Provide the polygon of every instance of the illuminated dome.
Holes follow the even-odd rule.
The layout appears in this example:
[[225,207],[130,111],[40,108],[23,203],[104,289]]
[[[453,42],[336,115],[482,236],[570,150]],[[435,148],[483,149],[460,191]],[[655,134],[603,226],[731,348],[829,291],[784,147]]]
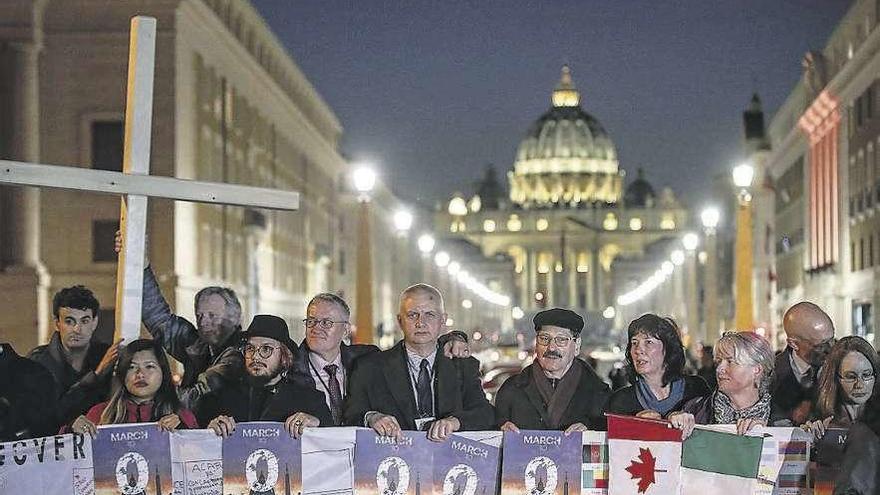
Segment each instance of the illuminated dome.
[[512,201],[525,206],[575,206],[579,204],[596,202],[617,203],[621,195],[622,179],[618,171],[617,153],[613,143],[600,122],[580,107],[580,94],[574,86],[569,67],[563,66],[560,82],[552,93],[552,107],[536,120],[519,146],[513,171],[509,174]]

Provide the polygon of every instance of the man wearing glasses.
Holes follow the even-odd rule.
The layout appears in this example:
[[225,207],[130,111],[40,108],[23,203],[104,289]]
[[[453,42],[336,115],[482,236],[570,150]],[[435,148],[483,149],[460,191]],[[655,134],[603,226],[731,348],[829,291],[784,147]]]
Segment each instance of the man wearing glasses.
[[808,420],[816,401],[817,377],[823,364],[835,341],[835,330],[831,318],[815,304],[804,301],[791,306],[783,316],[783,326],[787,340],[787,348],[777,355],[771,387],[771,424],[775,426],[795,426],[803,424]]
[[203,396],[196,411],[200,424],[212,429],[219,436],[228,437],[234,430],[237,422],[254,421],[274,421],[285,422],[286,429],[294,438],[298,438],[306,427],[328,426],[333,423],[322,394],[313,388],[302,386],[284,378],[293,361],[296,345],[290,338],[287,324],[282,318],[270,315],[256,315],[244,335],[246,340],[242,348],[246,373],[239,382]]
[[373,354],[358,361],[351,375],[350,394],[344,404],[344,422],[349,425],[370,427],[383,436],[399,437],[402,430],[416,430],[427,431],[429,440],[443,441],[454,431],[491,429],[494,414],[482,390],[478,362],[475,358],[451,359],[438,350],[438,340],[447,318],[442,297],[437,289],[427,284],[416,284],[404,290],[401,295],[397,320],[405,338],[389,350]]
[[[324,393],[326,403],[331,412],[334,426],[342,425],[342,405],[347,393],[348,378],[357,359],[379,351],[377,346],[360,344],[348,345],[342,342],[350,336],[351,327],[349,306],[341,297],[330,293],[321,293],[312,298],[307,307],[306,317],[303,321],[305,328],[305,338],[295,356],[289,379],[303,386],[319,390]],[[469,355],[466,335],[458,330],[440,337],[439,341],[447,356],[465,357]]]
[[508,379],[499,390],[496,400],[496,423],[502,431],[518,432],[522,429],[541,430],[563,430],[568,434],[589,429],[605,429],[603,411],[610,392],[608,387],[585,361],[578,358],[581,346],[580,334],[584,326],[584,321],[580,315],[567,309],[554,308],[537,313],[533,320],[536,332],[535,361],[519,374]]

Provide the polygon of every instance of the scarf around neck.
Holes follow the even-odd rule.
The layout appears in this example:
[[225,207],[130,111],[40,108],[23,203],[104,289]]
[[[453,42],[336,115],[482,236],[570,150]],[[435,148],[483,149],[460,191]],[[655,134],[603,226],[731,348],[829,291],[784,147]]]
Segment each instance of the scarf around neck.
[[543,400],[546,405],[549,418],[549,427],[559,429],[562,425],[562,419],[579,384],[582,371],[577,362],[573,362],[569,369],[559,381],[555,390],[540,365],[536,362],[531,365],[531,375]]
[[639,403],[644,409],[656,411],[665,417],[667,413],[674,409],[682,400],[684,396],[684,381],[681,377],[670,382],[670,394],[664,399],[657,399],[650,387],[645,380],[641,379],[636,380],[636,393]]
[[762,420],[766,423],[769,421],[771,396],[769,392],[765,392],[760,395],[756,403],[746,408],[739,410],[735,409],[728,396],[716,389],[713,395],[713,416],[716,424],[731,424],[736,423],[738,419],[754,418]]

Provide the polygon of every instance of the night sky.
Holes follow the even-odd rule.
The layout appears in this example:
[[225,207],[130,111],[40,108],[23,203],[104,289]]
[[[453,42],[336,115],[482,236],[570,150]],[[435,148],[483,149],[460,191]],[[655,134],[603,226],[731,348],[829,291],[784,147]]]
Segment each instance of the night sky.
[[401,197],[431,205],[457,191],[469,193],[489,162],[503,173],[512,167],[517,145],[533,121],[550,107],[550,94],[559,79],[561,64],[570,64],[584,109],[600,120],[616,144],[621,164],[631,181],[642,167],[655,187],[670,186],[694,207],[706,198],[711,178],[732,168],[741,156],[741,115],[755,90],[762,96],[767,122],[801,76],[801,58],[808,49],[820,49],[851,3],[847,0],[688,0],[494,1],[410,0],[406,2],[252,0],[344,126],[343,152],[350,158],[374,161],[382,178]]

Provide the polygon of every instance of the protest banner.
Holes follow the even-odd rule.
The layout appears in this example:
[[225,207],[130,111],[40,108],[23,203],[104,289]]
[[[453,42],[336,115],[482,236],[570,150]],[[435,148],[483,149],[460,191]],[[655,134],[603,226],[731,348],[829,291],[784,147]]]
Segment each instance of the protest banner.
[[351,427],[331,427],[327,428],[306,428],[302,438],[302,479],[303,495],[349,495],[353,493],[354,487],[354,471],[356,432],[361,428]]
[[90,437],[77,434],[66,434],[4,443],[0,443],[0,493],[7,494],[24,493],[36,493],[44,495],[64,494],[83,495],[90,495],[94,493],[94,482],[92,460],[92,447]]
[[164,495],[172,492],[170,445],[169,433],[159,430],[154,422],[149,424],[117,425],[99,426],[96,437],[92,442],[95,489],[95,495]]
[[609,471],[607,436],[606,432],[596,431],[587,431],[582,433],[582,458],[581,481],[581,495],[606,495],[608,491],[608,469]]
[[301,442],[290,437],[282,423],[272,422],[247,422],[237,424],[233,434],[228,438],[223,440],[223,493],[242,493],[250,495],[287,495],[301,492]]
[[434,493],[438,495],[472,495],[495,494],[497,490],[499,472],[502,434],[498,432],[494,435],[482,438],[464,433],[451,435],[446,441],[438,444],[434,447],[433,464]]
[[368,429],[357,430],[356,437],[355,468],[355,494],[360,495],[424,495],[432,493],[432,457],[433,449],[424,431],[403,431],[399,439],[381,436]]
[[846,428],[828,428],[823,436],[815,444],[811,454],[815,454],[811,466],[811,478],[813,489],[813,495],[831,495],[834,490],[834,481],[840,469],[840,464],[843,458],[843,452],[848,432]]
[[222,439],[211,430],[179,430],[171,434],[171,460],[174,495],[222,495]]
[[505,432],[503,441],[501,493],[527,493],[531,495],[580,495],[582,452],[582,436],[578,434],[567,435],[558,431],[523,430],[519,433]]

